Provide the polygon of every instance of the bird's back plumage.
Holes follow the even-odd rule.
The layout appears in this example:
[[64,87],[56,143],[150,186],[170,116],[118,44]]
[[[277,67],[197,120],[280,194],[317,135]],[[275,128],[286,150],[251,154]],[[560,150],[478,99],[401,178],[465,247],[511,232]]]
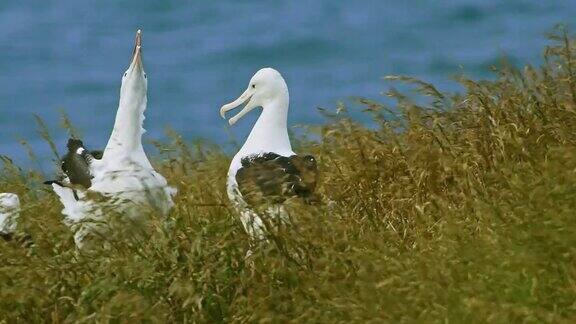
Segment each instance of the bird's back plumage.
[[254,207],[264,204],[268,204],[281,203],[290,198],[301,198],[308,202],[314,200],[314,192],[318,176],[316,161],[312,155],[300,155],[284,156],[274,153],[266,153],[264,154],[247,156],[241,159],[242,166],[236,173],[235,178],[240,192],[247,204]]

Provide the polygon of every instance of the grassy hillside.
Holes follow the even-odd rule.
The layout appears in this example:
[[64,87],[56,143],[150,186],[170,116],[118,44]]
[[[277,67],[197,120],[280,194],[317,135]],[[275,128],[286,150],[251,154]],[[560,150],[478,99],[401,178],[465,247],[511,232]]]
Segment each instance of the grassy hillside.
[[230,157],[212,145],[187,145],[175,134],[168,145],[163,145],[157,165],[179,191],[169,227],[154,219],[139,236],[121,232],[107,239],[109,248],[80,253],[75,250],[69,230],[61,224],[60,203],[50,191],[38,184],[44,179],[36,172],[24,172],[6,160],[0,181],[0,191],[18,192],[24,205],[22,229],[31,234],[35,243],[27,249],[14,242],[0,242],[0,317],[8,322],[220,322],[381,322],[571,322],[576,320],[576,45],[560,34],[545,51],[545,63],[540,68],[526,67],[520,71],[509,68],[498,69],[496,81],[459,80],[466,90],[459,95],[438,92],[432,85],[406,78],[399,79],[410,84],[427,100],[412,101],[413,95],[390,91],[394,106],[360,99],[360,104],[378,127],[367,128],[351,119],[343,106],[326,113],[328,122],[317,131],[321,141],[298,140],[298,151],[316,155],[323,173],[320,188],[325,204],[313,207],[290,203],[294,226],[271,234],[271,243],[257,248],[253,256],[245,260],[249,242],[225,195],[225,178]]

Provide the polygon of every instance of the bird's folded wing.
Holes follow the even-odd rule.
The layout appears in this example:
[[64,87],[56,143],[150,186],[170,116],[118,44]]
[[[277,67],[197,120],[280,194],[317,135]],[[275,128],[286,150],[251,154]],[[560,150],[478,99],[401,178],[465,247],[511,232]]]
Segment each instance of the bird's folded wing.
[[269,153],[261,155],[248,157],[242,159],[242,167],[236,172],[236,180],[238,184],[238,188],[244,199],[249,205],[256,206],[264,204],[280,203],[291,197],[297,197],[307,199],[311,196],[315,188],[317,172],[314,164],[314,170],[309,170],[299,161],[300,157],[296,155],[289,157],[282,156],[272,153]]

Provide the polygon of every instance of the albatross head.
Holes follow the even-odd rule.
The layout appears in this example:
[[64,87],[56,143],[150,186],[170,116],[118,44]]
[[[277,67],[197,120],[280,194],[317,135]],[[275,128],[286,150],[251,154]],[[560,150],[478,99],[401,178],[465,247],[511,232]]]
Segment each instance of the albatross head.
[[142,59],[142,33],[139,29],[136,34],[135,44],[130,65],[123,75],[120,93],[120,98],[121,104],[124,102],[128,103],[129,102],[139,105],[143,103],[147,90],[147,76],[144,70]]
[[286,100],[286,108],[288,97],[288,89],[285,81],[279,72],[271,68],[263,68],[257,72],[250,80],[248,87],[240,97],[234,101],[223,106],[220,110],[220,114],[224,119],[226,112],[246,103],[243,109],[236,115],[229,119],[229,124],[233,125],[248,112],[257,107],[263,107],[263,109],[274,109],[275,105],[269,105],[277,100]]

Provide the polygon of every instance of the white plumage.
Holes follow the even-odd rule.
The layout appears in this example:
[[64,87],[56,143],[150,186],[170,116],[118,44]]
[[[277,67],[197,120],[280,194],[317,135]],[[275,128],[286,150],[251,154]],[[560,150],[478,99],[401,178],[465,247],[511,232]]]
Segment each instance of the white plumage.
[[[226,112],[246,102],[245,107],[236,115],[229,120],[230,125],[236,124],[237,120],[256,107],[262,107],[262,112],[244,144],[232,160],[228,173],[227,184],[227,193],[233,205],[240,215],[240,219],[249,235],[254,238],[262,238],[265,230],[262,220],[258,215],[249,205],[243,197],[236,177],[238,170],[242,168],[242,159],[253,156],[260,156],[267,153],[274,153],[280,156],[287,157],[295,155],[292,149],[287,130],[287,118],[289,103],[289,94],[287,85],[280,73],[272,68],[265,68],[260,70],[252,77],[246,90],[239,98],[232,102],[223,106],[219,112],[224,119]],[[281,205],[268,207],[268,214],[274,217],[281,217],[285,214]]]
[[0,193],[0,235],[10,235],[15,233],[20,213],[20,203],[19,198],[16,194],[10,193]]
[[[75,232],[75,241],[80,248],[85,236],[104,227],[102,223],[106,214],[110,211],[123,213],[127,217],[137,220],[142,214],[142,207],[151,207],[160,214],[165,215],[173,205],[172,197],[176,194],[176,189],[169,187],[165,178],[154,170],[143,149],[141,139],[144,132],[143,126],[144,114],[147,104],[147,78],[143,67],[141,49],[141,32],[137,31],[136,42],[131,63],[127,71],[123,75],[118,109],[113,130],[105,149],[101,160],[91,159],[89,163],[90,172],[92,176],[91,185],[87,190],[79,190],[53,183],[54,192],[58,195],[64,207],[63,212],[66,222]],[[73,191],[76,190],[76,198]]]

